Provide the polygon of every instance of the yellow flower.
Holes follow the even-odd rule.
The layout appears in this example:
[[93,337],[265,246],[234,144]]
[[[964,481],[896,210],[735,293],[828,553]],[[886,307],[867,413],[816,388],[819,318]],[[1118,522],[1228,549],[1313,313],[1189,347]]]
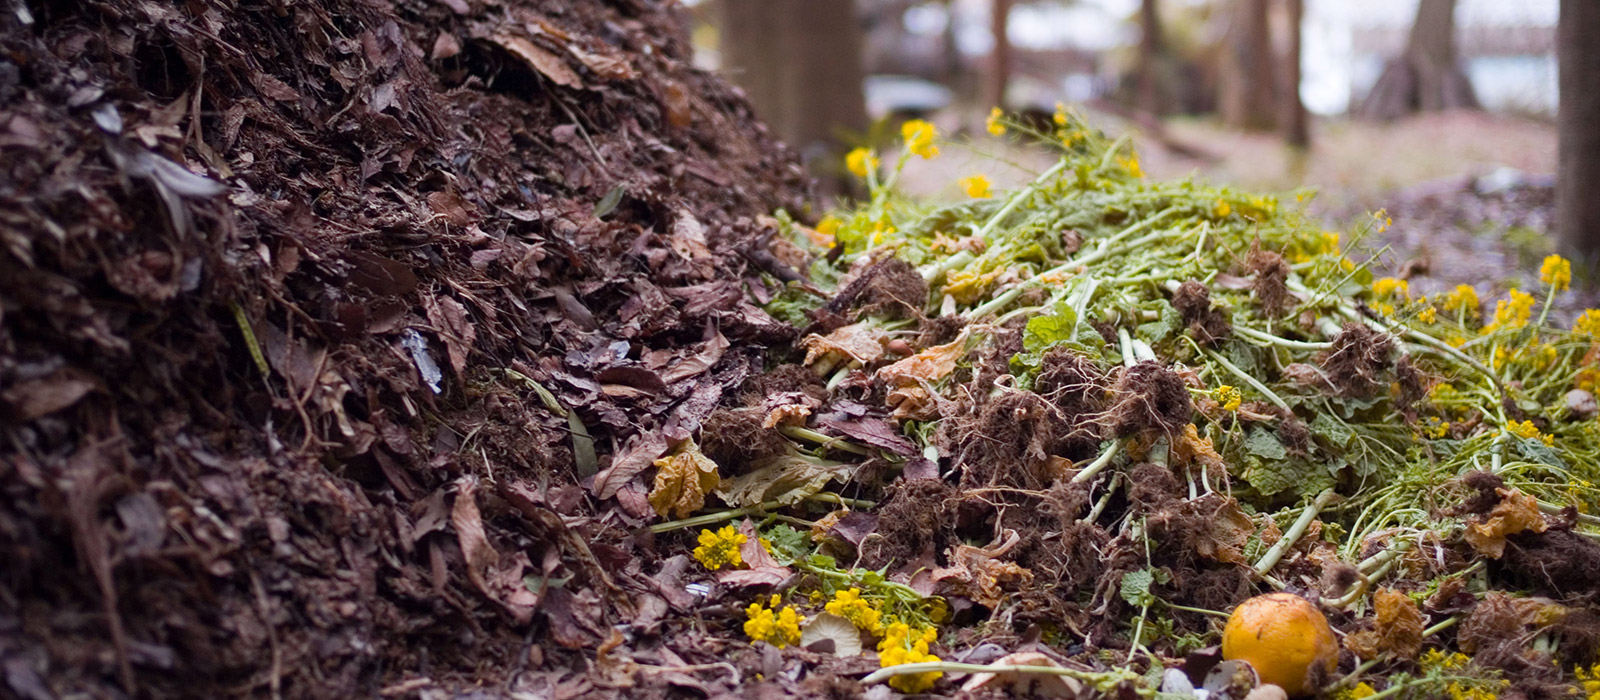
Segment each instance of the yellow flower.
[[[929,653],[929,646],[937,639],[937,631],[931,627],[920,630],[912,630],[906,623],[898,622],[889,625],[884,638],[879,645],[880,667],[884,668],[911,663],[939,661],[939,657]],[[930,689],[936,680],[942,676],[942,672],[933,671],[921,673],[896,675],[889,680],[890,686],[904,693],[919,693]]]
[[1553,445],[1553,436],[1541,433],[1537,427],[1530,421],[1525,420],[1523,421],[1511,421],[1505,426],[1506,430],[1512,434],[1525,439],[1539,439],[1547,445]]
[[1375,695],[1377,691],[1372,686],[1365,682],[1361,682],[1354,686],[1337,691],[1333,696],[1334,700],[1361,700]]
[[1531,310],[1535,302],[1533,297],[1516,289],[1509,290],[1509,299],[1498,301],[1492,322],[1484,327],[1483,332],[1487,333],[1497,330],[1508,328],[1519,328],[1526,325],[1531,315]]
[[1582,335],[1587,335],[1593,338],[1600,338],[1600,310],[1594,309],[1585,310],[1574,322],[1572,329],[1574,333]]
[[1384,277],[1375,281],[1372,286],[1373,293],[1380,297],[1386,297],[1397,296],[1410,299],[1409,286],[1407,281],[1391,277]]
[[1437,322],[1437,309],[1430,304],[1425,306],[1422,310],[1418,312],[1417,318],[1423,323],[1432,325]]
[[1240,390],[1232,386],[1226,385],[1222,385],[1213,390],[1213,395],[1216,401],[1218,401],[1223,409],[1230,412],[1238,410],[1242,402],[1242,394]]
[[1335,253],[1339,252],[1339,248],[1341,236],[1338,232],[1326,231],[1321,236],[1322,252],[1327,253]]
[[977,174],[959,181],[960,186],[962,187],[968,196],[977,199],[982,199],[990,196],[990,182],[983,174]]
[[850,151],[846,157],[846,165],[849,171],[859,177],[866,177],[869,171],[875,171],[879,164],[879,160],[869,148],[859,147]]
[[1054,123],[1059,126],[1065,126],[1068,122],[1066,107],[1064,103],[1058,102],[1055,106],[1055,111],[1053,117]]
[[1137,154],[1135,153],[1126,158],[1118,158],[1118,162],[1135,178],[1142,178],[1143,174]]
[[800,642],[800,625],[806,620],[791,606],[776,610],[782,598],[774,593],[766,609],[759,603],[752,603],[746,608],[747,620],[742,628],[753,641],[764,641],[779,648]]
[[938,155],[940,149],[933,144],[938,132],[932,123],[918,119],[908,121],[902,124],[901,131],[902,137],[911,152],[925,159],[929,159]]
[[985,123],[987,131],[992,135],[997,136],[1003,135],[1006,131],[1006,127],[1001,121],[1004,115],[1000,107],[993,107]]
[[1457,671],[1465,668],[1470,661],[1470,657],[1459,652],[1447,654],[1438,649],[1430,649],[1419,658],[1419,663],[1425,671]]
[[723,567],[736,568],[743,565],[742,555],[739,546],[748,541],[747,536],[741,533],[733,526],[729,525],[718,531],[702,529],[697,539],[699,544],[693,552],[693,557],[708,569],[714,571]]
[[1468,285],[1459,285],[1444,298],[1443,306],[1446,311],[1455,311],[1463,309],[1473,313],[1478,312],[1481,304],[1474,288]]
[[1232,210],[1228,202],[1218,197],[1215,202],[1213,213],[1215,218],[1220,219],[1229,216]]
[[1562,291],[1570,288],[1571,276],[1571,263],[1561,256],[1553,254],[1545,258],[1540,269],[1540,280],[1545,283],[1551,285],[1555,291]]
[[881,621],[881,611],[873,604],[861,598],[859,587],[836,592],[834,599],[826,604],[825,611],[848,620],[858,628],[875,635],[883,633],[883,627]]

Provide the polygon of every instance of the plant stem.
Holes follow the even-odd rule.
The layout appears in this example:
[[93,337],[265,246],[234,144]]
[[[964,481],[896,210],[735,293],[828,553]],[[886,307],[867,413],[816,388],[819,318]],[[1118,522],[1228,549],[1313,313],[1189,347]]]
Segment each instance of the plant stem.
[[1203,352],[1211,359],[1219,364],[1273,403],[1286,411],[1292,410],[1285,401],[1252,376],[1246,373],[1215,351],[1207,349]]
[[1293,546],[1309,527],[1311,522],[1315,520],[1321,509],[1327,506],[1337,495],[1333,488],[1328,488],[1321,492],[1303,512],[1282,538],[1267,551],[1253,568],[1258,575],[1264,575],[1278,563],[1288,548]]
[[1244,337],[1268,344],[1299,350],[1318,351],[1325,350],[1332,347],[1332,343],[1324,342],[1312,342],[1291,340],[1269,334],[1239,325],[1234,325],[1234,331]]
[[879,683],[898,675],[933,672],[991,673],[995,674],[1006,673],[1031,674],[1063,676],[1090,683],[1099,684],[1123,680],[1137,680],[1138,676],[1121,669],[1108,672],[1091,672],[1057,666],[1045,666],[1006,664],[989,665],[941,661],[904,664],[881,668],[861,679],[862,684]]
[[862,456],[871,456],[871,450],[865,447],[849,441],[844,438],[832,437],[802,426],[786,425],[779,428],[779,432],[787,437],[814,443],[826,448],[836,448],[842,451]]
[[[704,514],[683,519],[654,524],[647,529],[657,534],[683,529],[706,526],[783,507],[787,504],[774,500],[742,508]],[[832,503],[854,508],[865,509],[874,507],[877,503],[870,501],[845,498],[829,492],[821,492],[807,497],[803,500]]]
[[1111,463],[1113,459],[1119,452],[1122,446],[1120,440],[1114,440],[1109,448],[1077,474],[1072,477],[1071,483],[1082,483],[1091,479]]

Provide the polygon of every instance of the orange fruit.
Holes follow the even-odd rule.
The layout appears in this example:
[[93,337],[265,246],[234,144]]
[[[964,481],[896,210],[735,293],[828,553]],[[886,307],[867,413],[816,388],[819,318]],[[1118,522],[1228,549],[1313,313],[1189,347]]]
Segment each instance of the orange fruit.
[[1222,652],[1224,660],[1242,660],[1251,664],[1262,682],[1280,686],[1291,696],[1313,693],[1317,685],[1337,669],[1339,644],[1325,617],[1314,605],[1297,595],[1286,593],[1273,593],[1252,598],[1234,608],[1223,631]]

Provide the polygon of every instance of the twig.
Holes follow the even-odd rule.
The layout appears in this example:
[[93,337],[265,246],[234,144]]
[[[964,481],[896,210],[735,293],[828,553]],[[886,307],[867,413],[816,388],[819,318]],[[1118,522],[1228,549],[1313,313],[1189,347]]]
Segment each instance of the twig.
[[[688,518],[649,525],[650,532],[658,534],[677,530],[710,525],[791,505],[773,499],[756,505],[741,508],[705,514]],[[842,497],[830,492],[822,492],[808,496],[804,500],[831,503],[861,509],[868,509],[875,506],[876,502]]]

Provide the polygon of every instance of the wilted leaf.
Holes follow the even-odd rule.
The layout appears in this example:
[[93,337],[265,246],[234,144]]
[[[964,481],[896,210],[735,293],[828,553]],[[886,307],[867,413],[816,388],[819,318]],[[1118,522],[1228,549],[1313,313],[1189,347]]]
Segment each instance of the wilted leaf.
[[768,429],[784,425],[799,426],[804,426],[811,413],[811,407],[801,404],[784,404],[771,408],[763,420],[762,427]]
[[1224,466],[1222,458],[1215,449],[1212,439],[1199,437],[1195,424],[1190,423],[1185,426],[1183,435],[1173,444],[1172,455],[1177,464],[1203,466],[1211,470],[1217,470],[1210,473],[1220,473]]
[[716,494],[732,507],[749,507],[768,501],[777,501],[786,505],[796,503],[808,496],[818,493],[831,480],[845,480],[854,465],[816,461],[790,453],[757,462],[758,467],[750,472],[730,479],[723,483]]
[[596,475],[592,487],[594,492],[599,498],[604,499],[614,496],[621,487],[650,466],[667,449],[667,440],[655,431],[636,435],[617,451],[610,466]]
[[815,615],[801,632],[800,646],[811,649],[814,644],[825,641],[832,641],[832,653],[838,657],[852,657],[859,656],[863,649],[860,632],[849,620],[834,614],[823,612]]
[[791,573],[789,569],[778,562],[762,541],[752,521],[747,519],[741,523],[739,531],[746,536],[746,540],[740,547],[741,556],[747,568],[721,571],[717,575],[718,582],[732,586],[776,586],[787,580]]
[[622,184],[618,184],[608,191],[596,205],[593,212],[594,217],[602,219],[613,212],[619,205],[626,192],[626,186]]
[[851,324],[837,329],[825,337],[813,333],[801,340],[801,346],[807,350],[807,355],[803,363],[809,365],[828,355],[837,355],[866,364],[878,360],[884,353],[883,345],[878,338],[878,334],[861,324]]
[[991,609],[996,608],[1006,597],[1008,589],[1014,590],[1029,585],[1033,578],[1032,572],[1015,563],[998,560],[1017,542],[1016,532],[1012,532],[1010,538],[1003,544],[988,548],[980,548],[967,545],[957,545],[950,553],[951,566],[937,569],[931,574],[934,581],[949,586],[954,594],[968,598]]
[[955,340],[947,344],[930,347],[878,370],[875,376],[890,386],[900,386],[917,385],[923,382],[936,382],[953,372],[958,361],[964,356],[968,330],[964,329]]
[[1074,340],[1078,320],[1076,312],[1066,303],[1057,303],[1049,314],[1041,314],[1030,319],[1024,328],[1023,341],[1024,351],[1032,353],[1039,353],[1058,343]]
[[1526,531],[1541,533],[1547,529],[1545,518],[1538,510],[1537,502],[1533,497],[1514,489],[1497,488],[1496,492],[1501,498],[1485,519],[1480,516],[1467,523],[1464,534],[1466,541],[1479,553],[1498,560],[1504,552],[1507,536]]
[[685,518],[704,505],[705,494],[715,490],[720,484],[716,463],[706,457],[692,440],[686,440],[674,452],[654,461],[658,469],[648,501],[659,516],[667,517],[669,512],[676,518]]
[[1409,596],[1390,588],[1383,588],[1374,593],[1375,620],[1373,629],[1361,631],[1346,637],[1344,645],[1362,659],[1371,659],[1382,655],[1394,659],[1410,660],[1416,657],[1421,647],[1425,619],[1417,605]]
[[[1255,529],[1254,523],[1239,505],[1236,499],[1212,492],[1191,503],[1205,516],[1207,537],[1195,539],[1194,545],[1197,554],[1221,562],[1241,564],[1249,563],[1243,551]],[[1213,506],[1213,501],[1220,501]]]

